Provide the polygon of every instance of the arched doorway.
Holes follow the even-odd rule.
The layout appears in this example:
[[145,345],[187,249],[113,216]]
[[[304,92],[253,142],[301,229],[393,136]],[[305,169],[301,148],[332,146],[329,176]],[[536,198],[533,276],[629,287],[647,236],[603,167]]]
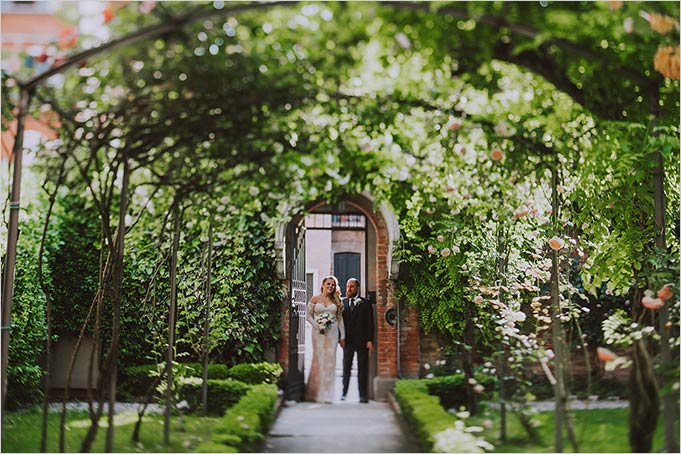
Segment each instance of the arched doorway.
[[[393,211],[387,204],[375,205],[372,196],[365,193],[360,195],[345,196],[333,204],[321,201],[306,206],[305,215],[296,216],[287,224],[280,225],[276,232],[275,247],[277,258],[277,268],[288,298],[282,309],[282,336],[279,344],[278,359],[285,371],[288,379],[288,398],[300,400],[301,377],[304,373],[304,357],[306,353],[304,345],[304,306],[297,299],[296,287],[300,288],[301,249],[292,248],[293,241],[299,241],[316,230],[324,231],[330,244],[328,260],[329,273],[325,273],[321,266],[311,267],[305,275],[305,301],[310,299],[309,291],[318,292],[319,280],[326,274],[334,274],[336,266],[342,266],[346,274],[358,269],[362,286],[362,293],[371,300],[374,307],[376,332],[375,349],[370,362],[370,398],[384,400],[400,374],[412,375],[412,370],[418,372],[418,337],[417,316],[407,316],[408,326],[401,325],[402,339],[398,334],[400,330],[399,318],[392,317],[396,312],[397,302],[393,300],[393,281],[398,277],[399,265],[393,256],[393,247],[399,236],[399,227]],[[334,243],[334,232],[339,232]],[[293,231],[298,232],[299,236],[291,235]],[[362,234],[347,234],[354,231]],[[343,291],[345,286],[343,281],[341,287]]]

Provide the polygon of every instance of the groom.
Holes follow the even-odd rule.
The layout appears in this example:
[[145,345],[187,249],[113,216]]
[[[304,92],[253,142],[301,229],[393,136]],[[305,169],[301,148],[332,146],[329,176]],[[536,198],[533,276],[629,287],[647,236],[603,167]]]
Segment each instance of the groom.
[[358,379],[360,403],[368,403],[368,380],[369,354],[373,348],[374,329],[373,310],[371,303],[359,296],[360,284],[358,279],[352,278],[347,281],[346,288],[346,297],[342,299],[343,305],[343,318],[346,334],[343,349],[343,387],[341,400],[345,400],[349,385],[353,357],[357,352],[358,366]]

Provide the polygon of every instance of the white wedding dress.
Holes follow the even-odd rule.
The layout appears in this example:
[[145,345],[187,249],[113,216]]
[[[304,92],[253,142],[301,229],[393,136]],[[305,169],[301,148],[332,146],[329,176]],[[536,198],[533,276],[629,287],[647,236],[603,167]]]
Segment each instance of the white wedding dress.
[[[333,401],[336,363],[336,355],[339,339],[345,339],[345,331],[342,317],[338,320],[336,304],[325,305],[318,303],[308,303],[306,319],[312,326],[312,334],[313,356],[305,394],[306,400],[329,404]],[[325,334],[319,333],[319,326],[315,320],[322,312],[326,312],[333,316],[334,323],[325,329]]]

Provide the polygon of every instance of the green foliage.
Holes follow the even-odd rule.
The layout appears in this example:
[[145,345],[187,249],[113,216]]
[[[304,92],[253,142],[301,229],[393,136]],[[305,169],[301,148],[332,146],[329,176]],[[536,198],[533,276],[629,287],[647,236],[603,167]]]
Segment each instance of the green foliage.
[[163,368],[163,364],[148,364],[146,365],[126,367],[121,370],[119,380],[117,386],[117,391],[123,396],[127,398],[139,398],[145,395],[145,394],[154,381],[153,377],[158,375],[159,371]]
[[[573,417],[575,431],[580,448],[580,452],[600,452],[607,453],[620,452],[624,453],[632,451],[628,443],[627,430],[628,409],[622,408],[602,409],[574,410]],[[499,442],[495,447],[497,452],[548,452],[555,452],[554,438],[555,416],[553,411],[535,413],[533,417],[536,421],[536,428],[539,434],[540,443],[533,442],[528,439],[520,422],[514,418],[507,418],[507,441],[503,443]],[[471,423],[481,426],[484,420],[493,423],[480,434],[490,440],[498,437],[500,429],[500,417],[498,409],[482,416],[471,417]],[[664,450],[664,436],[661,424],[655,434],[653,451],[658,452]],[[567,453],[569,447],[565,446]]]
[[[458,410],[461,406],[467,406],[466,391],[467,384],[464,374],[456,374],[454,375],[435,377],[430,379],[422,380],[426,385],[428,394],[434,396],[438,397],[441,405],[447,409],[454,409]],[[489,400],[494,396],[497,385],[497,377],[484,374],[478,374],[475,378],[479,384],[483,385],[485,389],[479,395],[480,399]]]
[[207,441],[198,445],[193,452],[212,453],[236,453],[240,451],[238,449],[230,445],[226,445],[222,443],[215,441]]
[[[75,188],[66,195],[58,199],[55,211],[55,226],[58,242],[53,253],[49,258],[49,266],[53,281],[53,314],[54,331],[58,333],[76,335],[80,332],[96,291],[98,282],[99,252],[100,242],[98,214],[90,203],[76,191],[80,190]],[[87,332],[93,332],[91,328]]]
[[[406,266],[395,295],[418,307],[422,328],[460,339],[466,328],[475,328],[475,345],[462,346],[484,356],[503,345],[536,361],[538,333],[547,326],[544,300],[549,274],[547,239],[555,235],[569,244],[560,252],[562,296],[570,322],[584,322],[590,332],[622,304],[632,287],[654,289],[677,280],[679,205],[678,81],[662,80],[651,63],[659,46],[678,42],[678,29],[661,36],[642,18],[652,11],[679,18],[677,2],[629,2],[613,12],[602,2],[533,2],[395,3],[238,5],[239,14],[217,10],[226,4],[159,3],[151,14],[140,14],[136,2],[120,7],[110,25],[117,34],[188,13],[212,13],[203,21],[183,23],[183,31],[108,52],[65,74],[64,87],[40,86],[37,94],[53,103],[62,120],[61,145],[36,155],[35,181],[67,156],[68,183],[60,194],[55,236],[50,242],[49,273],[54,289],[57,332],[78,333],[96,290],[100,257],[107,255],[98,228],[115,229],[122,159],[128,160],[132,168],[126,240],[120,362],[126,366],[160,360],[166,347],[170,284],[169,259],[174,205],[179,203],[181,218],[178,285],[177,350],[186,360],[197,361],[205,355],[225,365],[264,360],[278,343],[282,300],[272,252],[273,227],[290,219],[309,203],[367,191],[396,209],[402,240],[398,257]],[[11,367],[28,388],[37,385],[39,342],[45,336],[42,300],[36,289],[34,253],[20,259]],[[658,152],[663,162],[667,214],[667,250],[656,250],[654,166]],[[209,224],[213,227],[211,298],[206,293]],[[3,90],[3,118],[11,118],[18,90]],[[105,343],[111,326],[110,301],[106,301],[100,335]],[[551,174],[558,176],[558,206],[552,206]],[[208,347],[204,352],[204,324],[210,302]],[[21,241],[28,237],[34,252],[38,235],[23,231]],[[678,328],[678,304],[671,308],[675,333]],[[600,333],[587,332],[590,343],[600,340]],[[621,26],[629,18],[635,27],[630,33]],[[38,223],[27,223],[25,230],[38,230]],[[534,351],[522,342],[531,338]]]
[[[45,317],[45,297],[40,287],[37,270],[37,261],[42,224],[39,199],[26,204],[26,216],[17,246],[16,269],[11,324],[7,376],[7,404],[10,409],[36,402],[42,397],[41,380],[45,373],[42,362],[47,336],[47,327]],[[49,274],[46,279],[49,286]]]
[[243,396],[239,402],[228,410],[222,419],[223,425],[213,437],[214,441],[236,448],[238,452],[258,452],[272,421],[275,405],[278,395],[276,386],[269,384],[255,385]]
[[277,384],[283,371],[281,367],[278,363],[270,363],[264,362],[262,363],[248,363],[238,364],[234,366],[227,371],[227,376],[230,378],[251,384],[260,384],[262,383]]
[[[118,386],[118,392],[125,396],[129,396],[133,398],[140,398],[144,396],[158,374],[165,370],[165,363],[148,364],[137,366],[124,367],[121,371]],[[173,366],[185,377],[202,378],[203,370],[202,364],[194,363],[177,363]],[[209,380],[223,380],[228,378],[228,370],[226,366],[222,364],[208,364],[208,376]]]
[[[182,430],[178,430],[180,426],[179,416],[172,416],[170,421],[171,427],[170,444],[164,444],[163,436],[164,414],[146,413],[140,432],[140,440],[137,444],[130,441],[137,417],[136,411],[132,412],[117,413],[116,418],[122,420],[123,424],[117,424],[114,433],[114,448],[116,452],[194,452],[204,443],[209,443],[214,434],[223,423],[222,418],[187,415],[182,416]],[[3,416],[2,444],[4,452],[40,452],[41,428],[42,411],[36,406],[26,410],[5,412]],[[66,421],[65,452],[78,452],[82,439],[89,428],[89,419],[87,411],[68,411]],[[58,443],[60,412],[49,412],[48,417],[48,429],[47,452],[59,452]],[[105,452],[106,430],[99,430],[92,452]],[[209,452],[236,452],[223,444]]]
[[[223,380],[209,379],[207,383],[208,389],[207,410],[210,415],[223,415],[227,409],[236,404],[239,400],[251,387],[247,384],[236,380],[228,379]],[[181,400],[186,400],[189,406],[190,411],[197,411],[200,409],[202,400],[202,380],[198,378],[192,378],[183,380],[179,394]]]
[[417,380],[399,380],[395,386],[395,397],[400,406],[404,418],[416,433],[420,446],[424,452],[432,452],[436,434],[446,429],[454,423],[455,418],[444,410],[437,397],[429,395],[426,381]]
[[[263,361],[265,352],[274,350],[279,336],[280,319],[278,308],[282,300],[282,294],[271,289],[279,289],[279,282],[274,272],[274,264],[271,252],[272,245],[266,225],[255,216],[227,216],[222,223],[217,223],[213,228],[221,233],[214,240],[212,279],[213,283],[210,312],[211,324],[210,348],[214,356],[226,363],[237,363],[247,361]],[[190,234],[183,246],[183,264],[198,271],[191,280],[179,280],[178,342],[180,350],[184,350],[193,358],[203,349],[203,325],[205,300],[202,287],[205,282],[205,270],[207,221],[196,222],[188,221]]]

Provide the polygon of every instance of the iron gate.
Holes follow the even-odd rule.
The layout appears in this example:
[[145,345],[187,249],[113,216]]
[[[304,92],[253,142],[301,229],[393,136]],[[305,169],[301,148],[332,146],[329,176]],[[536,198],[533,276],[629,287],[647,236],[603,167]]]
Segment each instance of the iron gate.
[[289,254],[290,286],[291,291],[290,298],[289,325],[289,349],[288,400],[303,401],[305,393],[304,375],[305,349],[305,324],[307,297],[306,286],[305,245],[305,227],[303,222],[296,226],[293,222],[289,226],[287,246]]

